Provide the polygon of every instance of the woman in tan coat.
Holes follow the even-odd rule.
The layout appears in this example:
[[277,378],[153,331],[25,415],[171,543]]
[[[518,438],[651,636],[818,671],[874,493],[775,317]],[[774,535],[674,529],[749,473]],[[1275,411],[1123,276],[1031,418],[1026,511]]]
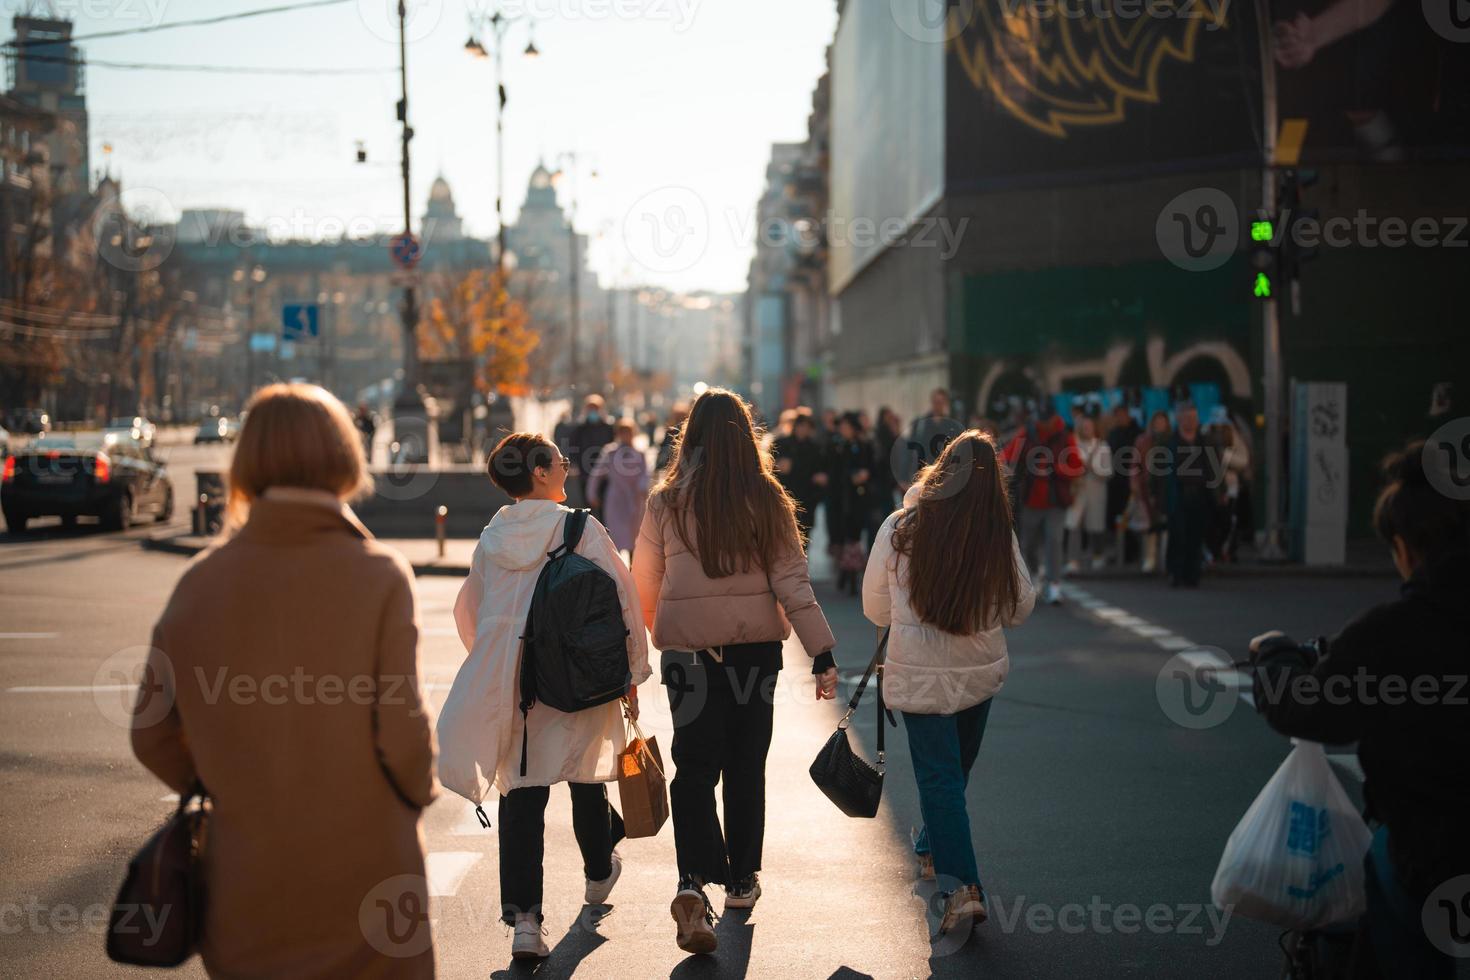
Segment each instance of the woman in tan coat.
[[[634,578],[654,643],[662,652],[662,682],[668,687],[675,730],[671,752],[676,771],[669,790],[680,879],[671,910],[678,925],[677,944],[690,953],[710,953],[717,947],[705,885],[722,884],[726,889],[726,908],[752,908],[760,895],[759,872],[764,832],[765,763],[772,735],[773,691],[782,662],[782,644],[794,627],[818,677],[817,698],[832,698],[838,678],[831,653],[835,640],[812,591],[794,502],[776,478],[769,453],[760,446],[747,404],[732,392],[712,388],[695,400],[670,467],[650,497],[633,560]],[[723,780],[724,831],[716,814],[715,786]]]
[[434,967],[419,817],[435,796],[433,727],[419,691],[415,602],[410,569],[400,555],[375,542],[344,503],[370,486],[359,441],[348,412],[331,394],[313,385],[275,385],[254,397],[230,468],[230,536],[190,564],[155,628],[145,678],[133,720],[132,747],[141,762],[179,793],[200,783],[213,805],[204,848],[205,920],[200,945],[204,966],[215,977],[431,977]]

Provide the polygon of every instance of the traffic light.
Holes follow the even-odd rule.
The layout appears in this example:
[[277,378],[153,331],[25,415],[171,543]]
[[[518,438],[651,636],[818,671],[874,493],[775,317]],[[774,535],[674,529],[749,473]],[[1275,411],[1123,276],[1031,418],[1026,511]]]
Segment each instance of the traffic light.
[[[1299,281],[1302,265],[1318,256],[1319,249],[1315,242],[1316,235],[1304,232],[1308,226],[1319,227],[1319,209],[1302,207],[1302,190],[1317,184],[1318,176],[1314,170],[1288,169],[1282,172],[1278,201],[1283,225],[1280,250],[1282,283],[1289,284]],[[1305,239],[1312,239],[1312,245],[1303,245]]]
[[1252,271],[1252,296],[1260,301],[1275,298],[1275,287],[1279,278],[1280,262],[1276,232],[1277,224],[1276,220],[1262,213],[1250,223],[1250,241],[1249,254]]

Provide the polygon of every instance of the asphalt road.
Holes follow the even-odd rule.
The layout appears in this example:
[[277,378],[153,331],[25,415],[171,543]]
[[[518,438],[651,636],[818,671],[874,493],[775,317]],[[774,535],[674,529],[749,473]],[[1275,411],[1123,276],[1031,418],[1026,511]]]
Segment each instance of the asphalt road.
[[[930,942],[906,844],[918,811],[902,725],[889,733],[890,764],[883,810],[874,821],[844,819],[814,788],[804,771],[839,716],[837,705],[815,703],[799,646],[789,644],[770,765],[764,895],[755,911],[726,915],[717,927],[722,949],[715,958],[686,958],[675,948],[668,906],[675,884],[671,833],[623,844],[626,869],[608,916],[595,923],[582,910],[580,870],[565,791],[553,791],[548,823],[546,924],[553,957],[533,973],[547,977],[992,977],[1125,976],[1274,977],[1280,968],[1275,929],[1230,917],[1209,906],[1209,887],[1224,841],[1288,748],[1240,701],[1216,726],[1195,730],[1174,722],[1157,681],[1181,641],[1238,653],[1252,633],[1268,627],[1330,632],[1358,608],[1393,595],[1393,582],[1378,579],[1240,578],[1184,593],[1145,581],[1084,582],[1063,607],[1041,609],[1011,636],[1013,671],[995,706],[969,794],[980,868],[991,896],[992,918],[962,950]],[[102,956],[101,924],[128,857],[171,809],[163,787],[131,759],[123,720],[130,692],[111,685],[116,669],[133,667],[184,560],[140,550],[129,537],[83,531],[0,543],[0,846],[0,943],[6,975],[24,977],[124,976]],[[510,966],[509,939],[498,922],[495,833],[480,829],[466,802],[446,795],[424,816],[440,975],[455,978],[532,974]],[[418,580],[426,667],[437,704],[464,655],[448,618],[458,580],[433,577]],[[838,659],[851,679],[870,656],[873,635],[856,604],[820,584],[818,592],[840,638]],[[661,690],[645,689],[645,723],[667,750],[671,731]],[[874,716],[869,703],[857,718],[860,742],[871,749]],[[203,975],[196,961],[179,974]]]

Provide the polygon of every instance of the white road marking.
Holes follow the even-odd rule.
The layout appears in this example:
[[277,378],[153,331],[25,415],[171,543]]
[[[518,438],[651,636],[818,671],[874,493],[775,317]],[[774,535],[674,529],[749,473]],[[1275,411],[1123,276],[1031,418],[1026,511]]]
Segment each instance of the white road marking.
[[1153,640],[1154,644],[1164,650],[1180,654],[1182,659],[1196,668],[1214,668],[1216,679],[1233,690],[1242,701],[1254,708],[1253,681],[1249,675],[1236,669],[1227,659],[1209,650],[1200,648],[1198,644],[1165,628],[1151,624],[1122,608],[1099,602],[1084,590],[1066,585],[1062,591],[1070,598],[1079,600],[1079,606],[1107,624],[1127,629],[1136,635]]
[[426,855],[426,874],[428,886],[428,892],[431,897],[454,897],[471,868],[483,858],[483,854],[476,852],[454,851],[434,851]]
[[0,632],[0,640],[28,640],[51,639],[58,637],[60,634],[56,632]]
[[176,804],[180,802],[180,796],[176,793],[170,793],[160,797],[160,802],[163,802]]

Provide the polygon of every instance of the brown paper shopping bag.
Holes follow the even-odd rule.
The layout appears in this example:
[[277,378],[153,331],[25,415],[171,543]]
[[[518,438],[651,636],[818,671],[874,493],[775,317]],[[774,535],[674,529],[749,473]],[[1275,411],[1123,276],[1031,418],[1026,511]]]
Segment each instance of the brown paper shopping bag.
[[669,803],[665,776],[655,737],[646,737],[636,721],[627,718],[629,735],[627,746],[618,759],[618,786],[626,837],[639,838],[655,836],[669,816]]

